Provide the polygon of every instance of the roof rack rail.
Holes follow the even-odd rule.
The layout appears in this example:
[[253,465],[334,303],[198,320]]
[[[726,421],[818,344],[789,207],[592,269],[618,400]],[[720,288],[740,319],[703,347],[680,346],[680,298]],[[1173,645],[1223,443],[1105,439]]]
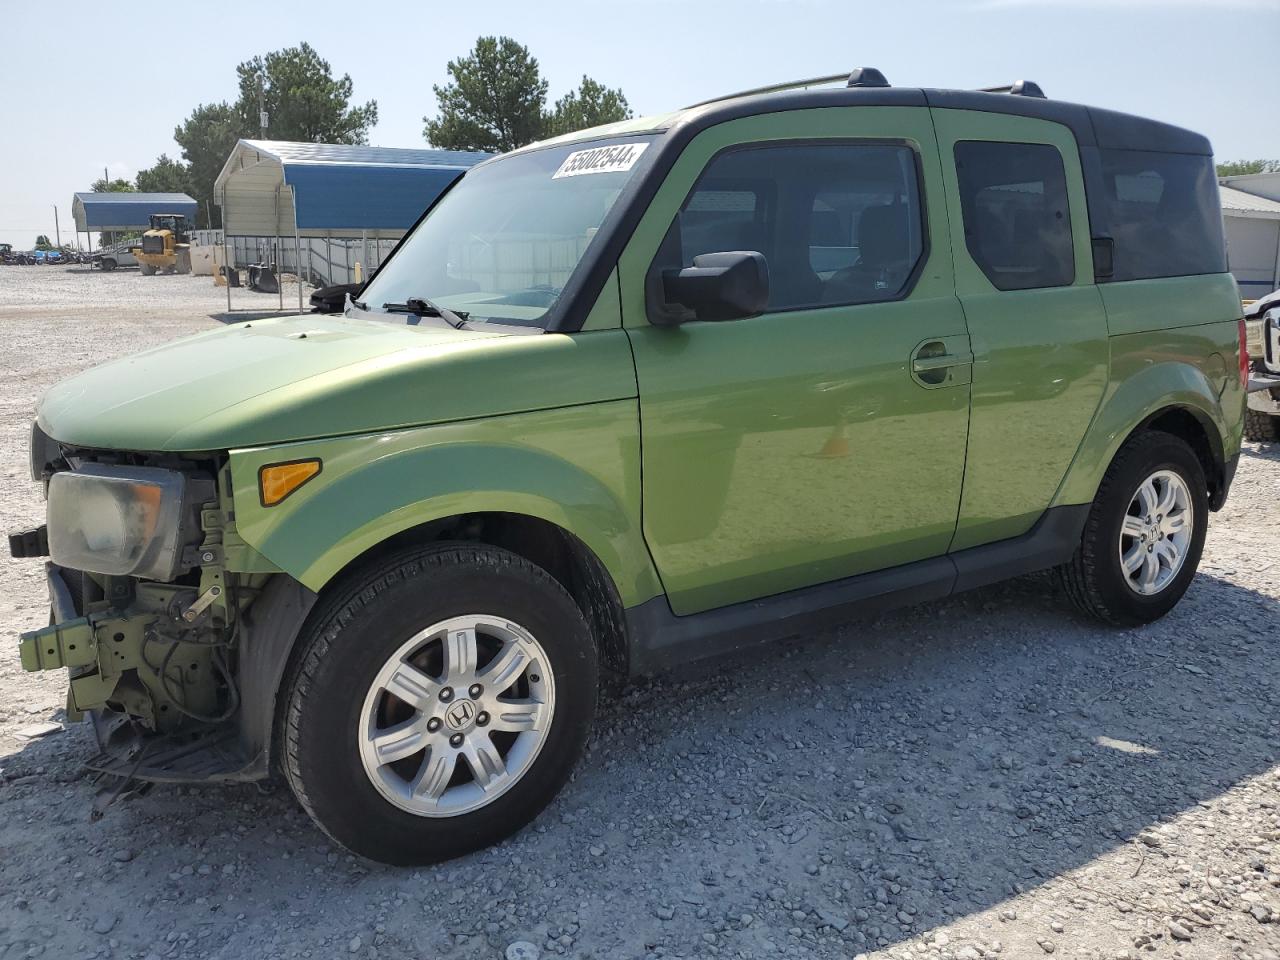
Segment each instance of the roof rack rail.
[[689,105],[686,109],[737,98],[804,88],[844,81],[847,87],[863,88],[872,87],[889,87],[890,85],[880,70],[872,67],[859,67],[848,73],[840,73],[753,88],[715,97]]
[[979,92],[999,93],[1043,99],[1047,98],[1041,87],[1035,81],[1021,80],[1008,85],[981,88]]

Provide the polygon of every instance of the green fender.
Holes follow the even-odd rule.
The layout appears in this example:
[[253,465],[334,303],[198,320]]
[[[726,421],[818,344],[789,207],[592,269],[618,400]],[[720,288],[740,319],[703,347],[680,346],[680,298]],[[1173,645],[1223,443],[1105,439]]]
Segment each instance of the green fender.
[[1127,372],[1128,358],[1113,356],[1113,380],[1054,500],[1054,505],[1091,503],[1111,460],[1136,428],[1159,413],[1170,408],[1186,409],[1205,427],[1215,459],[1221,464],[1239,449],[1240,417],[1235,409],[1242,395],[1237,381],[1228,374],[1225,364],[1206,353],[1199,364],[1182,359],[1151,364],[1149,353],[1143,365]]
[[[638,414],[635,399],[602,403],[371,435],[232,451],[231,466],[238,535],[263,556],[312,590],[319,590],[358,556],[397,533],[436,520],[478,512],[504,512],[542,519],[574,535],[595,554],[612,578],[624,605],[629,606],[655,597],[661,590],[641,536]],[[258,470],[268,464],[313,457],[321,459],[323,470],[277,506],[263,507],[258,494]]]

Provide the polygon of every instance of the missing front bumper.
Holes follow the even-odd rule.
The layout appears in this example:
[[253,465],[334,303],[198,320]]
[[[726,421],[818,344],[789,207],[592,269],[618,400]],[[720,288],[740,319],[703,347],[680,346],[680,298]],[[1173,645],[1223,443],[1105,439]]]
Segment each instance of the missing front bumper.
[[93,772],[147,782],[162,783],[243,782],[262,779],[263,771],[246,752],[232,723],[183,734],[166,735],[153,733],[121,714],[106,710],[93,710],[89,715],[100,751],[84,765]]
[[51,562],[44,564],[52,614],[50,626],[21,634],[19,640],[20,661],[24,669],[30,672],[89,666],[96,662],[98,654],[96,630],[93,622],[87,617],[80,616],[67,583],[60,568]]
[[261,756],[252,756],[242,743],[235,721],[214,726],[158,732],[139,719],[111,706],[128,701],[155,726],[155,711],[147,709],[134,681],[124,674],[134,668],[130,636],[143,628],[142,617],[105,610],[80,616],[65,571],[52,563],[45,564],[53,625],[23,634],[18,641],[23,668],[30,671],[70,669],[69,719],[90,718],[99,752],[85,763],[87,769],[99,773],[147,782],[180,783],[257,780],[266,775]]
[[97,661],[98,651],[95,629],[89,618],[83,617],[67,621],[55,623],[48,627],[22,634],[19,639],[20,660],[24,669],[30,672],[89,666]]

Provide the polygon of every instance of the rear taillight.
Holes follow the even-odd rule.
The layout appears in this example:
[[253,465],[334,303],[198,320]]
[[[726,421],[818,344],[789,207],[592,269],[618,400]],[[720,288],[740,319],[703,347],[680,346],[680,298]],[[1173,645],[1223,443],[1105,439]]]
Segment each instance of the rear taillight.
[[1249,361],[1246,324],[1244,319],[1239,319],[1238,324],[1239,346],[1238,350],[1239,360],[1239,375],[1241,387],[1247,390],[1249,377]]

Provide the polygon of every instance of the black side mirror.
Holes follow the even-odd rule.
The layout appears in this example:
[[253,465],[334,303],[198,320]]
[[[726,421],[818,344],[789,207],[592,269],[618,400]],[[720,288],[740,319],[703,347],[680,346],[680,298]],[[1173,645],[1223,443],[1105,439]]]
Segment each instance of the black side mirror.
[[[661,318],[651,315],[653,322],[669,324],[679,323],[689,319],[688,312],[697,320],[718,321],[732,320],[758,315],[766,309],[769,297],[769,276],[767,262],[762,254],[752,251],[733,251],[703,254],[694,258],[692,266],[681,269],[663,271],[661,278],[662,298],[665,302]],[[672,306],[686,310],[670,310]]]

